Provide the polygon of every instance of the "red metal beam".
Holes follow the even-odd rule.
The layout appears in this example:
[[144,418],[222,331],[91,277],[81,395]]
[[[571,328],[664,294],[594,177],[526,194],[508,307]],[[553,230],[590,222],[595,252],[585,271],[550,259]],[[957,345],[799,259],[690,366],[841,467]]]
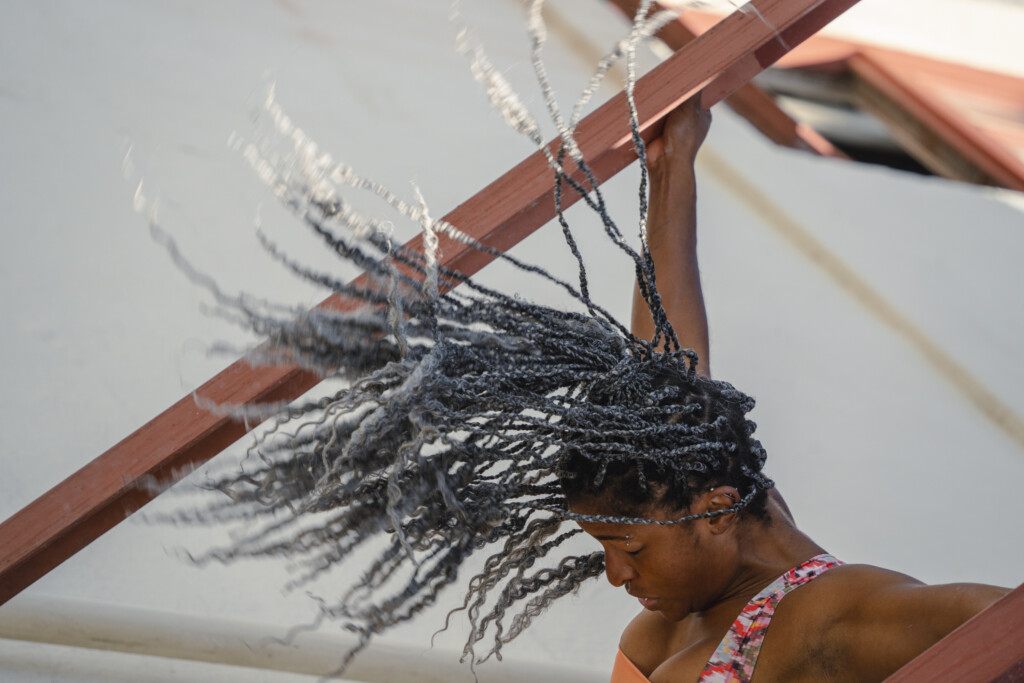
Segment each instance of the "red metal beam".
[[[869,88],[871,95],[864,103],[866,107],[881,107],[880,117],[899,133],[898,119],[907,119],[915,124],[903,130],[922,129],[928,136],[914,142],[927,147],[938,147],[937,143],[929,143],[928,138],[939,140],[963,161],[955,160],[950,169],[940,164],[932,170],[948,177],[1024,191],[1024,162],[1003,141],[970,120],[970,111],[945,100],[935,92],[936,84],[942,83],[951,97],[970,98],[972,87],[988,98],[1004,98],[1019,117],[1022,90],[1021,79],[886,50],[866,48],[847,59],[848,67],[857,79],[862,98]],[[931,80],[931,88],[921,86],[920,81]],[[963,173],[957,172],[956,167],[963,165],[969,169]],[[927,163],[929,149],[921,159]]]
[[[813,128],[797,122],[780,108],[771,96],[758,86],[748,81],[725,99],[725,103],[746,119],[764,135],[777,144],[814,153],[819,155],[845,159],[849,158]],[[666,24],[657,34],[658,38],[674,51],[679,51],[718,21],[708,23],[707,15],[700,13],[699,21],[692,23],[685,20],[693,12],[686,12],[677,20]],[[640,0],[608,0],[628,18],[634,17]],[[661,10],[660,6],[655,3],[651,13]]]
[[[183,467],[205,461],[244,434],[243,425],[199,409],[189,395],[0,525],[0,600],[2,604],[147,502],[153,495],[137,483],[150,477],[171,482]],[[659,134],[663,116],[704,87],[704,104],[713,105],[851,5],[857,0],[755,0],[757,13],[736,12],[637,81],[636,98],[643,136],[649,140]],[[444,217],[484,244],[506,251],[554,216],[553,177],[544,156],[536,152]],[[315,384],[319,378],[296,367],[252,367],[240,360],[197,390],[200,397],[217,403],[238,404],[295,398]],[[624,95],[620,94],[583,119],[577,133],[578,143],[600,183],[635,160]],[[490,254],[442,238],[445,265],[471,275],[492,260]],[[332,296],[321,305],[344,308],[350,304]],[[408,245],[419,250],[421,242],[417,237]],[[566,205],[579,198],[567,192]]]
[[929,683],[1007,683],[1024,681],[1024,584],[964,624],[948,636],[913,660],[887,679],[885,683],[915,683],[925,681]]
[[[932,172],[948,178],[1024,191],[1024,162],[1018,153],[1024,139],[1024,128],[1019,124],[1024,91],[1024,78],[828,36],[816,35],[779,59],[776,66],[789,69],[806,69],[850,76],[858,106],[879,118],[908,152]],[[788,141],[794,134],[784,119],[777,119],[748,92],[757,87],[749,83],[726,101],[767,136],[780,144],[796,146]],[[711,28],[721,15],[688,9],[658,37],[672,47]],[[636,7],[636,0],[609,0],[621,8]],[[751,100],[741,104],[739,98]]]

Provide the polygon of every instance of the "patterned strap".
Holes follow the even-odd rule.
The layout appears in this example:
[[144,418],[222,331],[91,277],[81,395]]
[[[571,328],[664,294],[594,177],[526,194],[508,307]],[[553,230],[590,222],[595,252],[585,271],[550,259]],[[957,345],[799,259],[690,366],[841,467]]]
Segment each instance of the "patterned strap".
[[787,593],[842,563],[831,555],[821,554],[788,571],[766,587],[745,606],[707,664],[697,683],[748,683],[753,673],[765,635],[778,603]]

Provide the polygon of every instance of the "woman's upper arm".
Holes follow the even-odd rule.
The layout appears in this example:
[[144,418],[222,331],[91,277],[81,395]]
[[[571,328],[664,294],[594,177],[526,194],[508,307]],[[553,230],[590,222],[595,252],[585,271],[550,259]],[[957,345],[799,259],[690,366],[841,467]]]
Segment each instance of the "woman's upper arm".
[[856,601],[857,605],[842,638],[851,649],[850,656],[861,670],[884,678],[936,643],[963,623],[1007,593],[1008,589],[978,584],[954,584],[931,586],[908,580],[864,592]]

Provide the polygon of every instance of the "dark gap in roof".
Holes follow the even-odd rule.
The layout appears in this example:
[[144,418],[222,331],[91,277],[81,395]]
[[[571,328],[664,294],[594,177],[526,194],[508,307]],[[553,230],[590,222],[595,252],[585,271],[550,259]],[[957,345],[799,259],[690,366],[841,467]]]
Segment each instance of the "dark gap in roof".
[[846,73],[828,73],[810,70],[773,68],[757,76],[756,83],[773,96],[780,108],[796,120],[813,128],[855,161],[874,164],[924,175],[935,175],[906,151],[890,134],[885,124],[878,118],[859,107],[853,94],[853,81]]
[[898,170],[929,176],[936,175],[911,156],[900,149],[896,150],[885,150],[841,142],[829,139],[837,148],[855,161],[884,166]]

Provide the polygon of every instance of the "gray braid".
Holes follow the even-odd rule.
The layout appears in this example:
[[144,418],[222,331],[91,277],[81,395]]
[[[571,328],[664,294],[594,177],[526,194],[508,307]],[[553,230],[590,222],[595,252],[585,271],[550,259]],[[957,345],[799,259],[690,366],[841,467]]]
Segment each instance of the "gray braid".
[[[298,312],[222,293],[211,280],[190,269],[152,218],[153,231],[230,317],[267,338],[254,361],[299,363],[342,387],[286,406],[218,407],[242,418],[274,416],[255,436],[240,470],[211,476],[204,486],[227,497],[178,516],[182,522],[240,524],[246,530],[231,545],[196,556],[194,561],[231,563],[244,558],[285,557],[301,569],[287,589],[295,590],[330,572],[349,583],[335,599],[319,599],[320,613],[312,627],[329,619],[358,637],[358,645],[342,664],[371,639],[431,607],[476,552],[486,554],[482,568],[468,580],[462,603],[447,615],[463,614],[471,628],[463,655],[471,664],[495,655],[552,602],[603,572],[603,553],[561,558],[558,549],[579,530],[562,528],[567,521],[653,523],[644,516],[587,516],[569,513],[564,486],[575,477],[597,487],[622,466],[635,470],[641,489],[666,480],[687,491],[707,481],[729,481],[745,493],[733,508],[654,523],[674,524],[739,511],[755,504],[772,482],[761,473],[765,452],[751,436],[754,424],[743,419],[754,402],[727,384],[696,378],[697,355],[680,347],[661,304],[646,238],[646,170],[641,179],[640,252],[631,248],[609,215],[597,182],[573,141],[578,107],[566,125],[548,90],[540,55],[543,28],[537,1],[530,4],[535,66],[563,146],[548,157],[554,177],[558,218],[580,271],[577,286],[475,241],[454,226],[430,218],[424,201],[408,202],[320,153],[269,96],[265,108],[277,134],[294,145],[290,156],[270,154],[266,140],[242,146],[245,157],[286,207],[338,257],[365,270],[370,280],[358,287],[302,265],[262,236],[266,250],[297,275],[363,304],[355,313],[318,309]],[[653,340],[639,339],[589,296],[586,269],[560,204],[564,184],[577,191],[633,267],[657,329]],[[584,312],[566,311],[517,299],[438,264],[437,234],[464,242],[568,292]],[[423,254],[393,244],[385,224],[356,213],[341,196],[349,188],[368,192],[425,232]],[[460,34],[460,50],[472,59],[475,72],[512,125],[543,147],[535,122],[514,98],[481,51]],[[632,80],[635,45],[666,20],[639,17],[628,39],[605,59],[584,95],[588,98],[612,62],[625,55]],[[361,547],[376,553],[357,577],[337,571]],[[587,186],[573,179],[561,167],[567,154],[584,173]],[[644,159],[631,87],[627,88],[637,150]],[[722,401],[738,412],[739,420],[714,413]],[[572,465],[582,458],[594,472],[584,475]],[[490,636],[491,646],[479,659],[475,647]],[[664,338],[668,351],[655,351]]]

